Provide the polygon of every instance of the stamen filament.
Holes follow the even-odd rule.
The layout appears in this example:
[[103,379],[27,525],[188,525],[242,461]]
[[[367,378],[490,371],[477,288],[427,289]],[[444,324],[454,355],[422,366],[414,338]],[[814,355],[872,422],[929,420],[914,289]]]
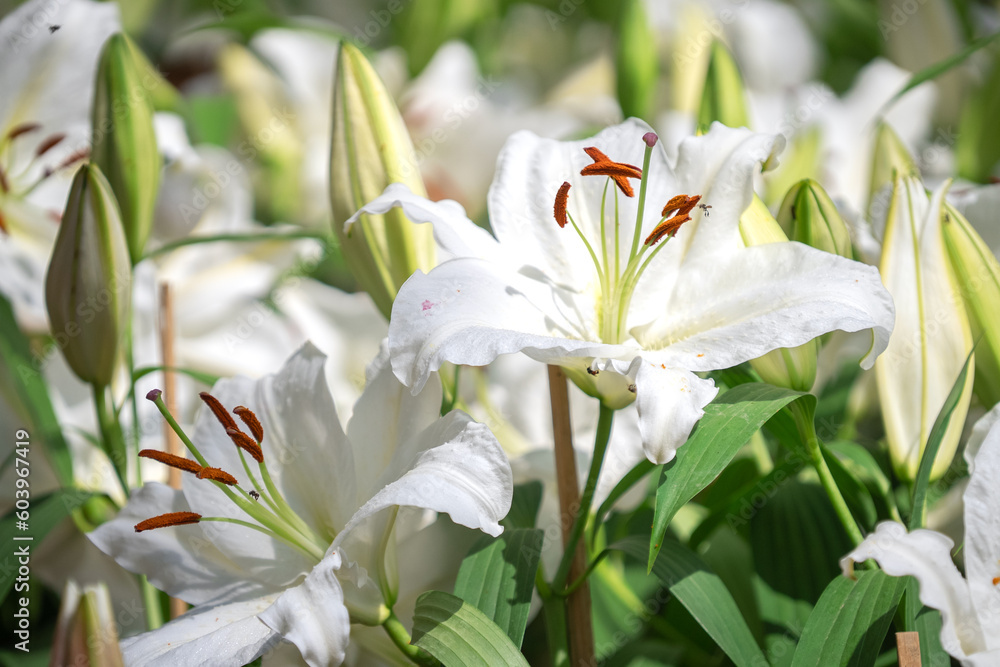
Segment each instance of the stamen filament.
[[314,544],[302,544],[288,539],[262,526],[238,519],[226,517],[201,517],[200,521],[213,521],[231,523],[253,529],[275,539],[279,540],[296,549],[305,555],[316,559],[321,561],[325,554],[325,549],[319,550]]
[[271,509],[274,514],[279,514],[278,506],[274,503],[265,487],[258,482],[245,459],[244,451],[238,447],[238,453],[245,472],[251,485],[257,490],[263,500]]
[[259,465],[260,472],[265,485],[279,507],[278,515],[284,518],[295,527],[306,537],[311,541],[318,544],[323,543],[311,528],[306,524],[302,520],[294,510],[288,505],[272,480],[265,462],[261,461]]
[[573,218],[572,215],[567,212],[567,217],[575,230],[585,245],[591,257],[597,271],[600,282],[602,286],[605,285],[605,278],[603,269],[591,245],[582,232]]

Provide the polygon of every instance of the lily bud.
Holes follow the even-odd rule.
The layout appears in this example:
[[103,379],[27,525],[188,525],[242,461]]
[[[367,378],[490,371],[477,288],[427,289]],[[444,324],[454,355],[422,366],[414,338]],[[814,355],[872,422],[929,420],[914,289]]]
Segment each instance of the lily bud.
[[338,59],[334,90],[334,111],[331,153],[331,199],[334,229],[340,241],[343,255],[350,270],[387,318],[399,287],[417,270],[429,271],[435,265],[435,246],[430,225],[416,225],[409,221],[399,207],[383,215],[362,215],[349,231],[345,231],[346,220],[365,204],[379,196],[390,183],[405,183],[415,194],[427,197],[414,149],[400,114],[375,71],[359,50],[343,42]]
[[833,202],[819,183],[811,179],[804,179],[790,189],[781,205],[777,219],[783,230],[791,239],[821,250],[853,260],[853,255],[850,236],[847,226]]
[[[778,386],[790,388],[797,391],[809,391],[815,382],[817,369],[818,341],[815,339],[794,348],[779,348],[749,362],[765,382]],[[789,241],[781,227],[758,196],[754,195],[754,200],[740,218],[740,233],[745,246],[750,246]]]
[[746,105],[746,98],[742,76],[731,54],[724,44],[717,40],[712,45],[698,116],[698,133],[702,134],[707,132],[712,122],[718,121],[730,127],[748,127],[749,123]]
[[896,132],[885,122],[879,122],[876,132],[870,183],[868,212],[871,217],[876,212],[882,213],[873,217],[881,218],[888,206],[890,190],[897,176],[919,176],[919,170],[911,154]]
[[967,220],[950,204],[946,203],[943,227],[944,239],[952,267],[958,281],[970,324],[973,340],[979,340],[976,350],[974,390],[984,405],[991,406],[1000,402],[1000,264],[986,243]]
[[140,259],[151,230],[153,212],[158,192],[161,163],[153,126],[153,108],[150,99],[150,92],[159,86],[159,80],[151,74],[150,66],[133,42],[123,34],[119,33],[109,38],[102,52],[95,87],[92,118],[93,132],[92,160],[104,173],[119,204],[130,256],[133,264]]
[[652,32],[642,2],[638,0],[630,0],[624,4],[618,36],[617,59],[617,90],[618,98],[624,117],[649,118],[656,95],[658,72],[658,58],[655,37]]
[[[972,336],[969,323],[947,255],[942,231],[943,205],[947,184],[939,188],[929,199],[919,179],[912,176],[897,176],[888,211],[880,268],[883,282],[893,297],[896,311],[895,327],[887,349],[875,362],[876,378],[890,455],[897,474],[904,480],[914,479],[932,427],[972,348]],[[970,372],[932,467],[931,480],[938,478],[948,469],[957,448],[971,398],[974,374]]]
[[95,164],[85,164],[76,172],[56,239],[46,278],[46,299],[52,334],[73,371],[83,381],[102,386],[110,384],[118,356],[119,344],[129,319],[132,275],[127,244],[118,207],[108,182]]
[[78,665],[82,667],[119,667],[124,664],[121,652],[113,608],[107,586],[102,583],[80,586],[70,578],[65,586],[53,641],[50,665]]

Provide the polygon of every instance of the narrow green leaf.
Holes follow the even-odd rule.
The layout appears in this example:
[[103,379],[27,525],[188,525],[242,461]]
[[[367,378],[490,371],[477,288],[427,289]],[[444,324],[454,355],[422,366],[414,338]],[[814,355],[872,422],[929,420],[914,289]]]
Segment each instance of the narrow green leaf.
[[[755,640],[731,594],[718,576],[711,572],[699,557],[676,541],[670,540],[664,542],[651,570],[684,606],[737,666],[746,666],[768,665],[767,661]],[[645,539],[639,536],[633,536],[616,543],[611,547],[641,561],[646,557]]]
[[723,393],[705,408],[705,413],[687,443],[678,449],[674,460],[663,466],[656,497],[654,519],[648,555],[648,569],[652,569],[668,526],[675,513],[717,477],[754,433],[779,410],[804,394],[762,383],[751,383],[738,386]]
[[[0,520],[0,544],[8,545],[12,552],[25,546],[32,554],[52,529],[74,509],[80,506],[94,494],[77,489],[68,489],[55,492],[43,498],[32,499],[25,522],[28,528],[22,529],[22,521],[17,514],[18,510],[13,510]],[[11,556],[4,562],[0,564],[0,601],[5,599],[19,574],[17,559]]]
[[906,585],[906,579],[889,576],[878,570],[859,572],[857,582],[844,577],[836,577],[826,588],[805,625],[792,663],[793,667],[832,665],[873,666]]
[[543,485],[541,481],[534,480],[514,486],[511,508],[507,515],[501,522],[505,529],[526,528],[534,528],[536,524],[543,493]]
[[[25,421],[21,424],[14,424],[8,436],[13,437],[19,426],[28,432],[33,448],[40,446],[62,486],[72,485],[72,459],[53,409],[42,372],[47,360],[33,356],[28,341],[18,326],[10,303],[0,294],[0,389],[0,394],[4,395],[19,418]],[[60,354],[54,348],[48,354]]]
[[881,116],[901,97],[914,88],[925,82],[935,78],[962,63],[972,54],[993,42],[1000,34],[998,32],[980,38],[972,42],[964,49],[914,74],[899,92],[895,94],[881,109],[879,115]]
[[903,609],[903,621],[904,631],[913,631],[918,632],[923,665],[949,665],[951,661],[947,653],[941,645],[940,636],[942,621],[940,611],[923,606],[919,599],[919,583],[914,577],[904,577],[907,582],[905,591]]
[[503,631],[476,607],[460,598],[441,591],[429,591],[418,597],[415,609],[412,644],[426,651],[445,665],[473,667],[491,667],[495,665],[523,666],[527,667],[528,663],[515,645]]
[[454,594],[465,601],[474,605],[502,629],[516,646],[520,647],[527,623],[535,578],[544,538],[544,531],[534,528],[522,528],[506,531],[496,538],[486,535],[475,543],[461,565],[455,585]]
[[957,406],[966,383],[966,379],[974,353],[973,350],[968,356],[959,374],[936,419],[928,437],[914,484],[912,499],[912,510],[908,528],[912,530],[923,527],[926,517],[926,496],[932,467],[942,440],[948,428],[951,416]]
[[154,366],[147,366],[136,369],[133,374],[133,384],[143,377],[154,372],[163,371],[167,370],[185,375],[197,381],[210,386],[214,385],[220,378],[220,376],[184,367],[170,367],[159,365]]

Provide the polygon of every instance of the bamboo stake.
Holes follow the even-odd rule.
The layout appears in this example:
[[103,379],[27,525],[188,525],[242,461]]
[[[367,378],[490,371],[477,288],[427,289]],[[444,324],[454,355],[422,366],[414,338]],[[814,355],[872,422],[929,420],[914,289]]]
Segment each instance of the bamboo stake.
[[898,659],[900,667],[921,667],[921,655],[919,639],[919,632],[900,632],[896,633],[898,649]]
[[[563,545],[567,543],[572,526],[580,509],[579,484],[572,438],[566,376],[559,367],[549,365],[548,370],[553,424],[557,485],[560,505],[561,525]],[[571,665],[594,665],[594,645],[589,584],[585,582],[566,598],[567,612],[567,627]],[[577,580],[586,570],[585,540],[580,539],[577,544],[569,570],[568,582]]]
[[[174,321],[172,299],[169,283],[160,283],[160,304],[159,317],[162,366],[172,369],[175,365],[174,346]],[[163,394],[166,405],[171,414],[176,414],[175,388],[175,372],[168,370],[163,370]],[[185,456],[184,447],[170,425],[164,421],[163,425],[165,442],[169,453],[178,456]],[[170,598],[170,617],[175,618],[186,612],[189,606],[184,601],[176,598]],[[181,470],[169,466],[168,481],[169,486],[175,489],[181,489]]]

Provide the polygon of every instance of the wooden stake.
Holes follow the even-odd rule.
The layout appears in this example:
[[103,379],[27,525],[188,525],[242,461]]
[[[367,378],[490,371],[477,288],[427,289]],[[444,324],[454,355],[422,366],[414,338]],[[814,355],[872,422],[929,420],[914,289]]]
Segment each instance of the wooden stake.
[[[174,322],[171,291],[168,283],[160,283],[160,304],[159,317],[162,366],[172,369],[175,365],[174,346]],[[163,370],[163,396],[165,404],[171,414],[176,414],[175,387],[175,372]],[[177,435],[169,425],[164,421],[164,437],[168,452],[177,456],[185,456],[185,451]],[[170,617],[175,618],[187,611],[188,605],[182,600],[170,597]],[[168,485],[175,489],[180,489],[182,484],[182,470],[169,467]]]
[[[572,438],[566,376],[560,367],[549,365],[548,369],[555,450],[557,486],[560,505],[562,540],[566,545],[573,524],[580,510],[579,484]],[[570,661],[571,665],[594,665],[594,645],[589,584],[585,582],[567,597],[567,625]],[[569,570],[568,582],[575,582],[586,570],[585,539],[579,539]]]
[[898,648],[898,661],[900,667],[921,667],[921,655],[919,639],[919,632],[900,632],[896,633],[897,644]]

